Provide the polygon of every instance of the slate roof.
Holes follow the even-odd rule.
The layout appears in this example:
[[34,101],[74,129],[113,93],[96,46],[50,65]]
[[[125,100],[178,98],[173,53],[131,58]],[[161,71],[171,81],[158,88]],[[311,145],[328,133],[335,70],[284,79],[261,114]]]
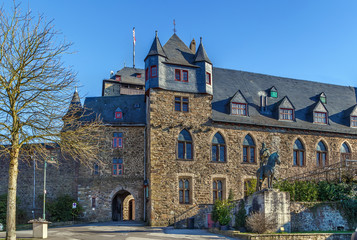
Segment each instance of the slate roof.
[[175,34],[173,34],[169,40],[166,43],[163,48],[166,54],[167,58],[166,62],[165,63],[181,65],[193,67],[197,67],[198,66],[194,65],[195,58],[195,54],[192,53],[192,52],[180,38]]
[[[251,124],[256,125],[313,130],[357,134],[357,129],[350,128],[345,119],[345,111],[350,110],[352,106],[356,105],[356,88],[323,83],[279,77],[248,72],[218,68],[213,68],[213,85],[212,118],[215,121]],[[312,107],[314,107],[319,100],[319,96],[321,92],[325,92],[328,104],[324,105],[329,113],[329,125],[313,124],[309,116]],[[239,89],[248,102],[250,117],[235,116],[229,114],[229,104],[230,100]],[[295,108],[296,121],[282,121],[277,119],[273,114],[277,103],[286,96],[287,96]],[[269,90],[274,85],[278,93],[278,98],[274,98],[268,97],[268,113],[264,114],[260,113],[260,94],[264,92],[269,96]]]
[[72,99],[68,108],[68,110],[64,117],[64,118],[73,117],[79,117],[81,115],[83,110],[79,95],[77,90],[77,88],[73,94]]
[[[135,68],[129,67],[125,67],[120,70],[112,77],[109,79],[105,79],[105,81],[110,81],[118,83],[116,82],[119,82],[115,80],[115,76],[121,75],[121,79],[120,83],[126,84],[145,85],[145,73],[144,69]],[[140,73],[141,75],[141,77],[139,78],[137,77],[136,73]]]
[[201,37],[201,41],[195,56],[195,62],[197,62],[204,61],[209,63],[212,64],[203,46],[202,42],[202,38]]
[[167,57],[163,48],[157,35],[157,30],[155,36],[155,37],[151,47],[148,54],[147,55],[145,59],[149,56],[159,55],[165,57]]
[[[94,119],[96,115],[100,116],[103,122],[106,124],[114,125],[115,126],[135,124],[145,124],[146,120],[145,111],[145,95],[121,95],[119,96],[90,97],[85,98],[84,107],[87,111],[86,116],[81,119],[83,121],[89,121]],[[114,115],[117,108],[121,108],[123,119],[115,119]]]

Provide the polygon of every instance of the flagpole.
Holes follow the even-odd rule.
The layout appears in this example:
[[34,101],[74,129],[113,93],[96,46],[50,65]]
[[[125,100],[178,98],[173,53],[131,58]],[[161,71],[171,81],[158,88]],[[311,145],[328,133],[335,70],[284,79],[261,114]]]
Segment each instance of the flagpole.
[[133,68],[135,68],[135,41],[136,43],[135,34],[135,26],[133,29]]

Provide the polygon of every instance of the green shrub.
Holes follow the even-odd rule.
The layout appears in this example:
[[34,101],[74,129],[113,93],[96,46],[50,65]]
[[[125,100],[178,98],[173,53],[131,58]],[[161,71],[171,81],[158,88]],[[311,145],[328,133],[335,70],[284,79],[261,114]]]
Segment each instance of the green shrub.
[[235,221],[235,225],[236,229],[243,228],[247,227],[246,226],[246,219],[247,217],[245,208],[245,204],[244,200],[241,200],[239,204],[239,209],[237,213],[236,212]]
[[[7,194],[3,194],[1,195],[0,196],[0,223],[2,223],[5,229],[6,221],[7,203]],[[28,219],[27,220],[27,215],[25,211],[19,208],[19,201],[17,198],[16,203],[16,220],[17,224],[26,223]]]
[[[83,212],[82,208],[75,199],[71,197],[68,195],[63,195],[53,200],[48,201],[47,206],[48,219],[51,221],[55,222],[62,221],[70,221],[74,219],[77,219],[79,215]],[[71,208],[73,203],[77,205],[75,209]]]
[[1,222],[4,226],[6,222],[7,203],[7,195],[5,194],[1,195],[0,196],[0,224]]
[[231,201],[227,200],[216,200],[212,211],[212,219],[214,222],[218,222],[217,221],[223,226],[228,225],[231,220],[231,209],[233,208],[233,204]]
[[250,180],[243,183],[246,185],[245,187],[247,191],[246,192],[246,196],[249,196],[256,192],[256,189],[257,179],[248,179]]
[[352,182],[348,184],[346,183],[331,183],[326,181],[322,181],[317,183],[308,181],[298,181],[292,182],[284,181],[280,181],[273,186],[277,188],[281,191],[285,191],[290,193],[291,199],[295,201],[309,202],[320,201],[337,201],[351,199],[355,195],[354,188],[356,188],[356,184]]

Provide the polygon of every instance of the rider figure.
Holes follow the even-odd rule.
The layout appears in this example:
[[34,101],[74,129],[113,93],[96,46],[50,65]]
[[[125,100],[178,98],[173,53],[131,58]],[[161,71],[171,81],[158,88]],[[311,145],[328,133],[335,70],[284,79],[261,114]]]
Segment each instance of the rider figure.
[[[260,167],[262,167],[262,166],[267,164],[268,159],[270,155],[270,151],[269,150],[266,146],[264,142],[262,143],[262,147],[260,151]],[[264,178],[263,177],[263,172],[265,171],[261,171],[260,175],[260,179]]]

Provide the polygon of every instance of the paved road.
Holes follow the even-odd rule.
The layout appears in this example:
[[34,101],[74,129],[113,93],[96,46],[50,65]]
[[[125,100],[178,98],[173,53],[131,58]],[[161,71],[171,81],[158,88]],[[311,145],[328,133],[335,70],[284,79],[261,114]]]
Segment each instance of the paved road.
[[[48,239],[51,240],[160,240],[178,240],[182,239],[187,240],[187,239],[202,240],[233,240],[233,238],[217,235],[210,233],[205,230],[193,229],[184,229],[162,228],[148,227],[141,224],[123,224],[116,222],[110,222],[106,223],[100,223],[96,224],[80,225],[68,227],[54,228],[50,228],[48,234]],[[32,236],[32,230],[17,231],[17,237],[28,238]],[[0,237],[5,237],[5,233],[0,231]]]

